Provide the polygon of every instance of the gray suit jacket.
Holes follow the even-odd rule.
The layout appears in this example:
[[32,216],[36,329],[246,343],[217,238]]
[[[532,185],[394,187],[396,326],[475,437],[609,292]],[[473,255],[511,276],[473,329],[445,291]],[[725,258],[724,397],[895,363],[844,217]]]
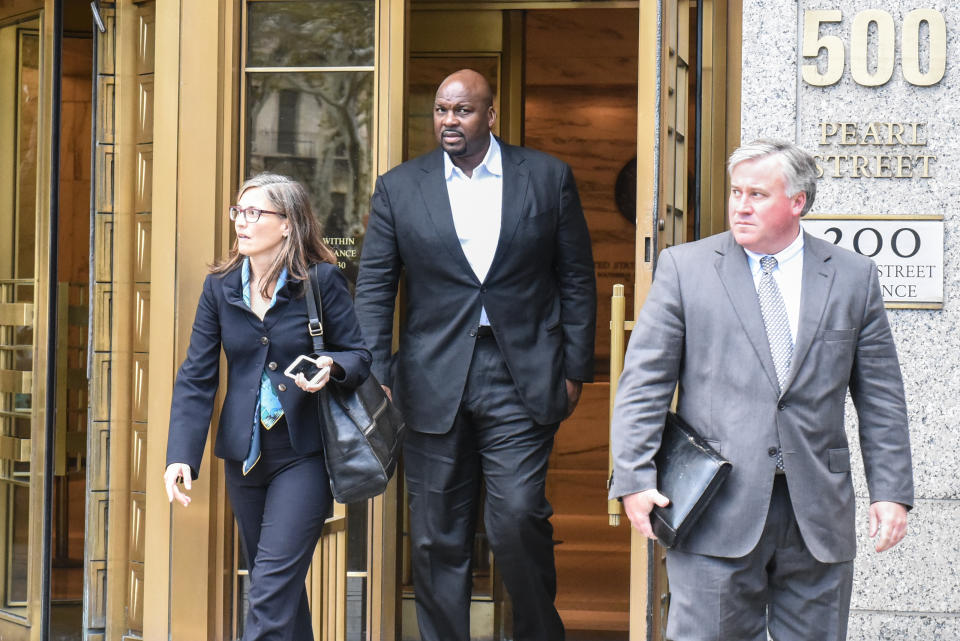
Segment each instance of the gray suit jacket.
[[859,436],[871,501],[885,500],[913,505],[913,482],[904,393],[898,359],[885,312],[875,266],[871,260],[805,234],[799,327],[788,380],[780,395],[755,287],[745,253],[728,232],[699,241],[670,248],[661,254],[654,282],[631,337],[614,410],[612,444],[615,466],[612,498],[656,487],[655,454],[659,445],[665,413],[679,382],[678,413],[702,433],[734,466],[731,474],[680,550],[721,557],[742,557],[756,546],[766,519],[775,471],[775,459],[769,452],[781,443],[789,492],[802,536],[813,555],[822,562],[848,561],[855,556],[855,510],[848,444],[844,426],[845,397],[849,388],[859,419]]
[[[590,237],[571,170],[567,164],[545,153],[500,142],[503,164],[502,224],[495,256],[484,282],[479,281],[462,251],[453,220],[440,149],[397,166],[377,180],[356,286],[356,309],[362,330],[373,357],[373,372],[383,384],[390,385],[411,429],[427,433],[445,433],[451,428],[461,400],[475,344],[481,308],[485,308],[500,349],[523,401],[535,422],[546,425],[559,423],[568,411],[565,378],[587,382],[593,379],[596,289]],[[398,353],[391,357],[395,300],[400,274],[405,272],[406,302],[401,314]]]

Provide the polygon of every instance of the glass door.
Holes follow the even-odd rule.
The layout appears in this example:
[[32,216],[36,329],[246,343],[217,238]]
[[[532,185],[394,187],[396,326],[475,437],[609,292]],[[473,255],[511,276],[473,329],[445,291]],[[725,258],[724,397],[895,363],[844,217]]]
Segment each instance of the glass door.
[[[289,175],[304,184],[324,232],[324,239],[338,257],[339,267],[351,284],[355,281],[373,181],[376,31],[378,4],[375,0],[249,1],[244,4],[243,25],[240,181],[263,171]],[[379,559],[372,554],[371,534],[379,522],[380,500],[347,505],[336,504],[315,553],[307,582],[316,639],[335,641],[379,638],[379,614],[371,606]],[[247,571],[239,541],[235,535],[235,633],[242,634],[248,586]]]
[[[58,47],[63,42],[60,68],[62,93],[54,95],[50,16],[37,1],[34,10],[8,17],[0,13],[0,310],[0,639],[80,639],[82,607],[87,398],[86,354],[90,160],[89,131],[91,97],[89,36],[54,38]],[[51,215],[51,198],[62,195],[56,218]],[[53,149],[64,151],[56,166],[51,163]],[[56,168],[58,190],[49,189]],[[53,225],[60,241],[51,242]],[[63,114],[63,129],[54,130]]]
[[0,257],[0,349],[0,520],[0,634],[26,638],[31,619],[29,582],[31,566],[37,560],[30,555],[36,536],[31,527],[31,452],[33,419],[38,413],[34,400],[35,306],[35,244],[39,178],[38,147],[41,42],[39,17],[6,25],[0,28],[0,118],[3,130],[0,140],[0,171],[6,184],[14,188],[0,191]]
[[0,181],[4,186],[0,191],[0,638],[30,639],[30,628],[38,623],[37,591],[32,583],[39,562],[41,534],[38,507],[42,502],[39,466],[42,462],[35,450],[35,426],[42,422],[42,400],[36,393],[42,389],[42,372],[37,366],[37,251],[41,177],[40,150],[42,29],[39,13],[31,17],[0,26]]

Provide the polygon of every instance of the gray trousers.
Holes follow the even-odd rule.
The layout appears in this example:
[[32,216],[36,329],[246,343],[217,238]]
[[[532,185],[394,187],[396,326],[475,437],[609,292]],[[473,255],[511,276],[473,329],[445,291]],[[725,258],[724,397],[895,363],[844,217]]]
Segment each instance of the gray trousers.
[[785,476],[776,476],[768,518],[757,547],[744,558],[718,558],[672,550],[667,552],[667,569],[671,595],[667,632],[668,641],[767,641],[768,632],[773,641],[845,641],[853,577],[853,562],[823,563],[815,559],[804,544],[791,506]]

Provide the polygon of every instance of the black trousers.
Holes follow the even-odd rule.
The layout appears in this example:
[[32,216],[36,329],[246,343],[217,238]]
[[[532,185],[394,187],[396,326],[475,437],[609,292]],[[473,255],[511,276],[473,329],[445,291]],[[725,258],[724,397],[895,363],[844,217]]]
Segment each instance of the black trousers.
[[313,641],[305,578],[324,523],[332,508],[332,498],[322,453],[300,456],[291,448],[285,419],[281,419],[271,430],[262,432],[262,457],[245,477],[242,473],[242,462],[225,461],[225,476],[228,495],[237,523],[249,570],[250,583],[243,641]]
[[481,479],[486,484],[485,529],[512,602],[515,641],[563,641],[564,628],[555,607],[556,583],[550,505],[545,496],[547,466],[557,425],[539,425],[531,419],[518,394],[494,338],[481,336],[477,340],[461,405],[450,432],[440,435],[409,432],[405,442],[404,460],[410,504],[412,555],[419,628],[423,641],[469,641],[469,612],[471,589],[471,561]]

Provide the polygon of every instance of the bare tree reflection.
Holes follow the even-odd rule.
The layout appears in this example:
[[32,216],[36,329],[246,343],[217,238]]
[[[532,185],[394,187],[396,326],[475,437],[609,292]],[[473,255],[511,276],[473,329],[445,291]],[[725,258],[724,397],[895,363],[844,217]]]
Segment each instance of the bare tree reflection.
[[[329,71],[307,72],[248,72],[246,91],[247,133],[246,174],[268,170],[293,176],[307,187],[328,239],[346,239],[333,246],[349,279],[354,280],[371,188],[373,79],[372,71]],[[333,2],[264,3],[264,8],[251,4],[248,58],[248,67],[363,66],[373,65],[373,2],[350,0]]]

